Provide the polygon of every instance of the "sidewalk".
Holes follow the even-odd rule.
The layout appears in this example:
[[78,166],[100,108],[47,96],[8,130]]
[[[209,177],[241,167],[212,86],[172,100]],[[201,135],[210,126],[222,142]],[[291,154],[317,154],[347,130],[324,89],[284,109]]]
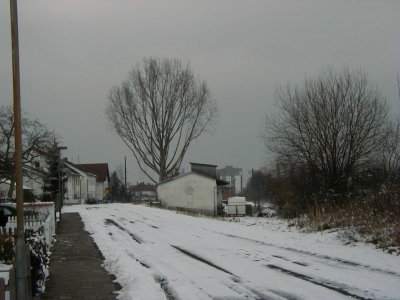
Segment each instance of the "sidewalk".
[[53,248],[50,263],[50,271],[49,280],[46,284],[46,292],[40,296],[42,300],[50,299],[89,299],[106,300],[115,299],[117,294],[115,293],[119,288],[118,284],[113,283],[114,278],[104,270],[101,266],[103,259],[101,254],[87,232],[83,228],[83,223],[78,213],[64,213],[61,220],[57,226],[57,231],[56,242]]

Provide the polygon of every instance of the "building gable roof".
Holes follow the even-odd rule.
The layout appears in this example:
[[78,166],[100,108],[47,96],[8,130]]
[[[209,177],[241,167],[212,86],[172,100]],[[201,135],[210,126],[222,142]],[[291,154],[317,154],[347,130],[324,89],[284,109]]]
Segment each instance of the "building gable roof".
[[108,181],[109,183],[110,179],[109,172],[108,163],[95,163],[93,164],[76,164],[75,166],[80,169],[86,172],[88,172],[96,175],[97,176],[97,180],[103,182]]
[[92,176],[97,178],[97,175],[93,173],[86,171],[83,170],[76,165],[68,161],[64,161],[63,164],[71,170],[80,175],[85,176]]
[[158,186],[175,180],[179,179],[188,175],[193,175],[193,174],[198,176],[216,181],[217,186],[220,186],[229,184],[229,183],[223,180],[217,179],[211,176],[208,176],[202,173],[192,171],[180,175],[176,177],[171,178],[159,183]]

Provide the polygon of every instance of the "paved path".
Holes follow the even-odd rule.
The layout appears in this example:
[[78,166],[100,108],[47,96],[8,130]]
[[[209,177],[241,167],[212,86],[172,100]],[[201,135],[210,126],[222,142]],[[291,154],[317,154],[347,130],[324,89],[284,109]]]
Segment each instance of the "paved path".
[[101,266],[104,259],[89,235],[84,229],[82,220],[78,213],[65,213],[57,226],[57,240],[53,248],[50,264],[50,279],[46,284],[46,293],[42,294],[40,299],[82,299],[93,300],[91,299],[106,300],[115,299],[117,294],[115,293],[119,288],[118,284],[113,283],[114,278],[104,270]]

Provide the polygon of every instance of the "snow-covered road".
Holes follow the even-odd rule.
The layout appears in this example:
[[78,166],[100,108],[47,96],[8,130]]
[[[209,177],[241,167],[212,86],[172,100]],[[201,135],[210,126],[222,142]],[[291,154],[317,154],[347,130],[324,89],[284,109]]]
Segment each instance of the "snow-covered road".
[[239,223],[200,217],[192,217],[165,210],[137,205],[123,204],[80,206],[67,207],[64,211],[76,211],[80,213],[87,229],[91,234],[105,258],[105,268],[116,276],[122,287],[119,299],[316,299],[400,299],[400,257],[388,254],[365,245],[345,246],[336,237],[337,233],[302,233],[293,228],[287,228],[286,223],[277,219],[241,218]]

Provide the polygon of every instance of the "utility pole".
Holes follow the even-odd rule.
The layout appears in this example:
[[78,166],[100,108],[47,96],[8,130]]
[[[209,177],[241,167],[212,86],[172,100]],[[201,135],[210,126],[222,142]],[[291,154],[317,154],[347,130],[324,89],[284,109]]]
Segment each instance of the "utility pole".
[[15,170],[17,219],[16,246],[15,276],[16,296],[16,300],[22,300],[31,299],[31,286],[27,283],[29,283],[30,274],[28,274],[28,269],[30,272],[30,264],[28,259],[29,251],[24,240],[24,223],[23,200],[23,185],[22,162],[22,137],[20,87],[19,47],[18,34],[18,23],[17,0],[10,0],[11,30],[12,54],[13,88],[13,106],[15,134]]
[[123,200],[127,201],[128,196],[127,193],[128,195],[127,186],[127,172],[126,159],[126,155],[124,158],[124,168],[125,166],[124,173],[124,193],[125,199]]
[[[253,192],[253,200],[256,207],[257,207],[257,203],[255,190],[254,177],[254,170],[252,167],[251,173],[252,175],[251,180],[251,184]],[[258,206],[258,211],[259,209],[259,204]]]
[[[398,205],[400,208],[400,167],[398,166],[397,174],[398,180],[397,193],[397,197]],[[400,82],[399,73],[397,73],[398,92],[399,94],[399,119],[400,117]]]
[[63,183],[62,176],[63,178],[62,169],[63,162],[62,164],[61,150],[65,150],[68,148],[64,146],[58,146],[57,148],[59,152],[58,168],[59,182],[58,188],[59,194],[58,204],[59,216],[59,220],[61,220],[61,211],[63,204],[63,193],[64,195],[63,187]]
[[127,187],[127,180],[126,176],[127,178],[127,174],[126,159],[126,155],[124,158],[124,167],[125,165],[124,174],[124,178],[125,190]]

